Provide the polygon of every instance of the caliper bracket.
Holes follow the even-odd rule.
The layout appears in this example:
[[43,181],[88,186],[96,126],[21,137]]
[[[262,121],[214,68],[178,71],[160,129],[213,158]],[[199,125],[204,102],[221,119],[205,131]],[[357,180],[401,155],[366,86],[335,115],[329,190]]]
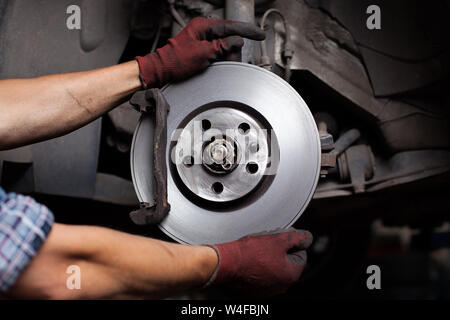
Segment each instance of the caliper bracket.
[[170,210],[170,205],[167,199],[167,165],[165,161],[167,145],[167,117],[170,107],[160,90],[152,88],[144,91],[137,92],[130,98],[130,104],[140,112],[153,114],[155,117],[155,131],[153,145],[153,165],[154,177],[156,182],[155,195],[155,202],[154,206],[144,201],[140,203],[140,208],[130,213],[130,217],[135,224],[142,225],[158,224],[165,218]]

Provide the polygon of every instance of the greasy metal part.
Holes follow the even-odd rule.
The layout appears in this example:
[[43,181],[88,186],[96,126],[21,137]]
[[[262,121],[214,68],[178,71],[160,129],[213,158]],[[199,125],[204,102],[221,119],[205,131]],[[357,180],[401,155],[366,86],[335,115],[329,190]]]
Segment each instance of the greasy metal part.
[[[264,179],[268,181],[263,190],[259,188],[245,197],[245,205],[240,205],[241,201],[228,205],[217,203],[210,206],[193,201],[180,191],[173,169],[168,171],[168,200],[171,205],[171,211],[159,226],[167,235],[180,242],[196,244],[225,242],[234,240],[248,234],[288,227],[294,223],[304,211],[314,192],[318,179],[320,168],[320,142],[316,124],[306,104],[295,90],[282,79],[269,71],[252,65],[232,62],[223,62],[214,64],[204,72],[186,81],[166,86],[162,91],[172,110],[168,116],[168,143],[178,140],[176,134],[170,139],[186,118],[201,107],[221,102],[221,106],[235,106],[239,110],[260,116],[267,121],[263,126],[269,127],[276,137],[279,149],[271,151],[271,163],[269,169],[277,168],[271,176],[272,169]],[[155,123],[153,117],[143,114],[134,134],[131,156],[131,171],[138,198],[142,202],[152,203],[154,186],[153,179],[151,140]],[[165,156],[167,161],[171,161],[169,151]]]
[[373,176],[375,169],[374,157],[370,147],[366,145],[357,145],[349,148],[345,151],[348,171],[349,171],[351,182],[353,186],[355,193],[360,193],[365,191],[365,181],[368,180]]
[[328,134],[327,124],[322,121],[318,123],[319,136],[320,136],[321,143],[321,147],[322,151],[329,151],[333,149],[334,147],[334,141],[333,137],[329,132]]
[[154,112],[156,124],[153,140],[153,153],[155,156],[153,159],[153,175],[156,183],[155,196],[154,198],[156,203],[152,204],[148,202],[141,202],[140,209],[130,213],[130,217],[134,223],[141,225],[156,224],[161,222],[167,215],[170,210],[170,205],[167,200],[167,166],[165,158],[167,142],[167,115],[170,109],[170,105],[167,102],[159,89],[150,89],[135,93],[130,100],[130,104],[136,108],[142,113]]
[[[225,0],[225,14],[227,20],[233,20],[255,24],[255,5],[254,0]],[[258,45],[255,40],[244,39],[244,45],[242,48],[242,62],[256,64],[255,57],[256,49]]]
[[[419,150],[403,152],[393,155],[390,159],[375,158],[375,164],[376,170],[372,178],[364,182],[366,192],[373,192],[430,177],[450,172],[450,152],[442,150]],[[315,199],[343,196],[348,196],[354,194],[354,191],[347,189],[353,189],[353,183],[337,183],[333,181],[327,181],[319,185],[314,196]],[[346,159],[346,154],[342,153],[338,158],[339,174],[343,175],[340,181],[348,181],[349,177],[349,171],[343,172],[343,170],[347,170]]]
[[340,181],[345,182],[347,182],[349,179],[349,173],[346,156],[345,153],[344,153],[337,157],[337,161],[339,177]]
[[226,139],[216,139],[211,142],[204,148],[203,157],[203,166],[213,173],[220,174],[225,174],[230,172],[236,167],[237,163],[237,153],[238,147],[234,141],[229,141]]
[[334,146],[334,148],[331,152],[337,157],[351,145],[355,142],[360,138],[360,134],[359,130],[355,129],[350,129],[340,136],[338,140],[336,142]]
[[180,26],[184,28],[186,25],[185,21],[184,20],[178,12],[175,7],[175,0],[168,0],[169,8],[171,14],[174,19]]
[[[283,49],[281,52],[282,57],[284,60],[284,66],[285,70],[284,79],[289,82],[291,73],[291,61],[293,57],[294,52],[290,43],[290,33],[288,23],[282,12],[276,9],[272,8],[267,10],[263,15],[261,19],[260,25],[262,30],[266,30],[266,21],[267,17],[271,14],[275,14],[280,17],[283,23],[285,35],[284,34],[285,41],[284,39]],[[268,54],[265,40],[261,40],[261,66],[271,71],[272,67],[272,62],[271,62]]]
[[347,181],[350,174],[346,155],[342,153],[355,142],[360,138],[360,132],[356,129],[351,129],[342,134],[337,141],[333,144],[333,137],[327,133],[327,126],[325,121],[320,121],[318,125],[321,139],[322,151],[329,151],[327,152],[323,152],[321,156],[321,178],[325,178],[329,172],[331,168],[335,168],[337,163],[339,168],[338,173],[341,181]]
[[[332,168],[336,166],[336,157],[334,154],[330,153],[322,153],[321,156],[321,165],[323,168]],[[326,174],[326,172],[323,173]]]
[[407,94],[419,88],[431,85],[448,76],[450,68],[446,67],[450,58],[450,30],[447,23],[450,13],[448,9],[448,2],[442,0],[434,1],[432,7],[425,2],[418,0],[411,0],[404,2],[381,0],[376,3],[382,11],[391,13],[382,18],[382,28],[374,32],[361,22],[362,13],[373,3],[369,0],[357,1],[348,6],[336,5],[334,0],[307,0],[309,4],[315,6],[328,13],[351,33],[357,44],[367,70],[375,96],[382,96]]
[[[450,147],[450,121],[448,117],[431,113],[399,100],[380,98],[374,97],[373,90],[365,67],[358,55],[358,49],[350,33],[331,17],[322,10],[313,8],[304,0],[285,0],[274,2],[273,7],[281,11],[288,21],[292,37],[292,44],[296,53],[292,60],[292,70],[306,70],[319,80],[339,93],[349,105],[366,119],[379,126],[382,137],[387,147],[393,152],[431,148],[445,149]],[[283,40],[282,36],[277,34],[275,41],[275,48],[279,50]],[[280,52],[276,52],[275,56],[277,64],[283,66]]]
[[360,193],[365,191],[365,182],[374,176],[375,168],[375,162],[373,154],[370,147],[362,144],[350,147],[338,157],[338,165],[340,177],[342,181],[350,181],[355,193]]
[[[174,152],[177,172],[185,186],[193,193],[203,199],[218,202],[232,201],[242,198],[253,190],[261,181],[266,173],[269,162],[269,145],[267,134],[256,120],[245,112],[229,107],[220,107],[206,110],[192,118],[183,129],[178,139]],[[208,124],[208,128],[201,128],[204,122]],[[241,130],[240,126],[247,126],[246,131]]]
[[339,135],[339,127],[337,122],[334,116],[327,112],[321,111],[317,112],[316,111],[313,115],[315,120],[317,124],[320,124],[321,122],[325,123],[327,131],[330,134],[334,137]]
[[323,178],[327,176],[329,168],[334,168],[336,165],[336,155],[330,152],[334,147],[334,140],[332,135],[328,133],[327,126],[326,122],[321,121],[318,123],[318,127],[322,153],[321,154],[321,168],[320,177]]

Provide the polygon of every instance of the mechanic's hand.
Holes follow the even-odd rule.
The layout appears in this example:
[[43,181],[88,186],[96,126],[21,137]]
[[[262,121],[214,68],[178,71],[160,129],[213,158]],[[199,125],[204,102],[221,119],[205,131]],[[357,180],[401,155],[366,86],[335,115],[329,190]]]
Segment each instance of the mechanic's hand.
[[212,246],[216,251],[219,257],[219,264],[207,285],[224,283],[237,289],[245,294],[260,297],[271,296],[285,292],[289,287],[299,279],[306,264],[307,255],[305,250],[311,245],[313,238],[310,232],[290,228],[286,230],[280,230],[270,233],[259,235],[251,235],[232,242]]
[[199,17],[195,18],[174,38],[169,39],[168,44],[152,53],[142,57],[136,57],[138,62],[141,75],[143,81],[147,87],[160,87],[172,81],[177,81],[188,77],[209,66],[214,60],[225,59],[232,54],[236,57],[236,51],[240,52],[241,48],[244,44],[243,37],[249,38],[255,40],[263,40],[266,34],[259,28],[251,24],[233,21],[221,20],[215,20]]

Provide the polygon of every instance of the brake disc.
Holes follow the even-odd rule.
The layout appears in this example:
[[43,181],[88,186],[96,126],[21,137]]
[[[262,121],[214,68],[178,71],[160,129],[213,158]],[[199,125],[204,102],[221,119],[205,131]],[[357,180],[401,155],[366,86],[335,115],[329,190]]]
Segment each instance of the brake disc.
[[[222,62],[214,64],[204,72],[186,81],[166,86],[161,90],[171,107],[168,117],[168,145],[166,158],[168,166],[168,200],[172,209],[159,226],[164,232],[178,242],[194,244],[217,243],[231,241],[249,234],[289,227],[299,218],[309,202],[315,190],[320,170],[320,143],[316,125],[307,105],[296,91],[286,82],[271,72],[252,65],[233,62]],[[131,152],[131,166],[133,182],[140,202],[154,203],[153,146],[154,117],[143,113],[135,132]]]

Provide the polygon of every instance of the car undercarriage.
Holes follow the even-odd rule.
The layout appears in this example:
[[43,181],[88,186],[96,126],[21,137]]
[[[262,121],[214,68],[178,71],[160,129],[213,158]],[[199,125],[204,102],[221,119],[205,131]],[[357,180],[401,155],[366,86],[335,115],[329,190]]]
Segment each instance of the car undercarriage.
[[[170,109],[166,115],[167,137],[162,136],[164,148],[158,157],[154,152],[157,128],[155,111],[143,111],[141,102],[126,101],[107,115],[68,135],[0,153],[0,184],[8,191],[30,194],[53,210],[59,223],[99,225],[146,236],[192,244],[232,241],[248,234],[293,226],[312,231],[315,240],[309,252],[308,265],[302,280],[280,298],[312,297],[317,298],[450,298],[450,211],[448,205],[450,173],[449,26],[450,2],[438,1],[432,4],[418,1],[377,1],[381,14],[381,29],[370,29],[366,23],[370,1],[350,1],[346,5],[330,0],[139,0],[58,0],[52,1],[0,0],[0,79],[21,78],[94,69],[128,61],[162,46],[196,16],[252,22],[267,32],[264,42],[246,40],[238,62],[217,62],[202,73],[180,83],[169,84],[160,90]],[[157,224],[130,218],[129,212],[154,206],[164,191],[170,207],[167,218]],[[383,292],[368,291],[366,285],[368,265],[379,265],[387,271]],[[81,8],[81,27],[76,30],[66,29],[67,9],[71,4]],[[188,297],[202,299],[228,297],[226,291],[211,289],[206,291],[186,293]],[[164,189],[155,180],[155,164],[167,164]]]

